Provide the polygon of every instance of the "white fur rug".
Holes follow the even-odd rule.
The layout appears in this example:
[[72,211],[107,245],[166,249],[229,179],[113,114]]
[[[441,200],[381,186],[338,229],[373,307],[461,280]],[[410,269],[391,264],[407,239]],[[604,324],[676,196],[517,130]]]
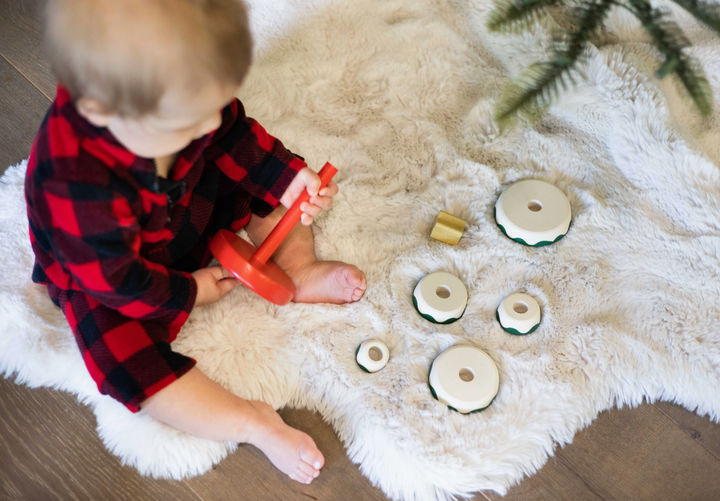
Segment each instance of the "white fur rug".
[[[566,444],[604,408],[658,399],[674,401],[718,421],[720,411],[720,113],[703,123],[672,81],[658,82],[653,76],[657,58],[638,24],[621,12],[611,15],[605,45],[593,51],[587,70],[588,81],[562,99],[546,118],[534,125],[500,132],[490,118],[498,90],[527,64],[544,56],[551,19],[532,33],[515,36],[491,36],[484,27],[491,1],[381,0],[253,0],[252,18],[258,42],[256,63],[240,97],[252,115],[317,168],[328,159],[339,167],[340,196],[315,227],[318,256],[354,262],[366,271],[370,288],[359,304],[273,306],[240,288],[218,304],[195,311],[174,347],[198,359],[202,370],[242,397],[319,410],[334,427],[363,472],[393,499],[430,501],[490,488],[500,492],[542,466],[557,444]],[[61,313],[30,279],[32,259],[24,217],[21,165],[9,169],[0,186],[0,371],[32,386],[47,385],[75,393],[96,412],[100,437],[111,451],[146,475],[179,478],[203,473],[233,450],[233,445],[189,437],[97,394]],[[570,198],[575,220],[566,238],[552,246],[535,249],[518,245],[501,234],[491,215],[496,198],[511,182],[536,177],[558,185]],[[481,414],[461,415],[434,400],[427,387],[427,371],[436,354],[456,343],[473,344],[487,351],[499,366],[501,382],[496,402]],[[411,290],[422,275],[439,269],[455,273],[467,284],[470,299],[466,315],[453,325],[437,326],[422,319],[412,307]],[[527,337],[516,337],[503,332],[493,316],[503,296],[520,289],[537,297],[545,314],[541,328]],[[720,43],[688,16],[673,8],[695,45],[693,53],[704,65],[718,102],[720,98]],[[365,374],[354,363],[355,346],[371,336],[384,340],[391,349],[391,362],[381,373]],[[465,234],[456,248],[429,239],[429,230],[439,209],[468,220]]]

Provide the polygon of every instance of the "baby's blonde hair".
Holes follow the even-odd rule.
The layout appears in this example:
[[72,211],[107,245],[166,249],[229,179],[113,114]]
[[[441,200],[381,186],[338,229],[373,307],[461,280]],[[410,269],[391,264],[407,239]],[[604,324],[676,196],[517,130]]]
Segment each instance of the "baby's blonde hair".
[[46,42],[48,55],[59,82],[66,87],[74,100],[84,97],[96,99],[110,112],[126,116],[140,116],[155,111],[170,82],[182,83],[190,93],[211,81],[221,85],[240,85],[250,67],[252,48],[246,9],[241,0],[49,0],[46,12]]

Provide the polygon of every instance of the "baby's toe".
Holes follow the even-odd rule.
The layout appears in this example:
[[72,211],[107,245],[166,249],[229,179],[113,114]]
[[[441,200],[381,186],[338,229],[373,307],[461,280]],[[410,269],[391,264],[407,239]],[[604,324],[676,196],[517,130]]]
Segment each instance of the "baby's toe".
[[314,442],[308,437],[309,441],[301,446],[299,453],[300,459],[316,470],[318,470],[322,468],[324,464],[324,458],[322,454],[316,446]]
[[363,297],[365,290],[363,289],[357,288],[355,289],[354,289],[351,297],[351,301],[354,302],[358,301]]
[[349,269],[346,275],[347,279],[349,285],[355,288],[366,289],[366,281],[365,274],[358,268],[353,266],[351,269]]
[[299,470],[313,478],[315,478],[319,475],[319,471],[309,464],[301,460],[298,465],[298,470]]
[[309,484],[313,479],[313,477],[299,470],[295,470],[294,472],[289,475],[290,478],[298,482],[305,484]]

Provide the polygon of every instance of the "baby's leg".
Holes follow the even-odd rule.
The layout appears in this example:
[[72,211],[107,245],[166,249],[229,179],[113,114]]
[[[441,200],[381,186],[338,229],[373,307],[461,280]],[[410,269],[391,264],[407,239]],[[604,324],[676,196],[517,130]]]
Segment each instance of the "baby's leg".
[[295,480],[307,484],[317,477],[324,463],[323,456],[312,439],[308,435],[285,424],[280,416],[267,404],[257,401],[243,400],[210,379],[195,367],[184,375],[143,402],[141,408],[155,418],[183,431],[208,439],[249,443],[257,447],[272,461],[275,466]]
[[[315,303],[320,302],[334,303],[338,304],[357,301],[363,296],[366,288],[365,274],[355,266],[337,261],[318,261],[315,256],[313,235],[310,227],[297,224],[273,255],[273,260],[286,271],[297,287],[297,292],[293,300],[297,302]],[[285,209],[281,207],[264,219],[254,215],[245,229],[252,240],[257,246],[263,241],[285,213]]]

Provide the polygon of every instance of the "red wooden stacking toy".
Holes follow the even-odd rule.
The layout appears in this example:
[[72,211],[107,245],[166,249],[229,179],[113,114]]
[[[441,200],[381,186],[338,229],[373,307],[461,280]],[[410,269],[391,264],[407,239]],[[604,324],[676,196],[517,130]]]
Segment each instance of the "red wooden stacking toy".
[[[210,250],[220,263],[224,267],[250,289],[269,301],[279,305],[284,305],[290,302],[296,293],[296,287],[287,274],[270,259],[272,255],[301,218],[300,204],[310,200],[310,195],[306,190],[296,201],[264,241],[257,249],[251,244],[227,230],[220,230],[212,239],[210,243]],[[338,170],[327,162],[319,173],[321,184],[320,189],[325,188]]]

